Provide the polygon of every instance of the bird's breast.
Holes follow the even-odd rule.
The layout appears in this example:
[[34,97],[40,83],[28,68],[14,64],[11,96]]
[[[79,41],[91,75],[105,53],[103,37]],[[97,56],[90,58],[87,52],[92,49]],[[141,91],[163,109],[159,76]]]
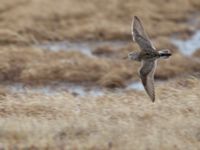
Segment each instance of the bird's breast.
[[155,50],[155,52],[149,52],[141,53],[139,57],[140,57],[141,60],[152,59],[153,59],[159,58],[159,52],[158,54]]

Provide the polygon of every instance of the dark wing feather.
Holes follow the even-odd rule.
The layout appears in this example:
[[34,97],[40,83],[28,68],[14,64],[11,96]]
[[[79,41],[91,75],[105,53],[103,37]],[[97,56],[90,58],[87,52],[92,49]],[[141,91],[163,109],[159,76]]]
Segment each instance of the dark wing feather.
[[140,70],[140,75],[142,83],[147,93],[151,99],[153,103],[155,101],[155,97],[154,82],[154,74],[156,67],[156,62],[157,64],[156,60],[145,60],[144,62],[143,60],[142,66]]
[[140,46],[141,50],[146,51],[154,51],[155,49],[154,45],[153,45],[148,36],[145,32],[145,31],[139,18],[135,16],[133,20],[132,27],[132,33],[133,41],[138,42],[136,43]]

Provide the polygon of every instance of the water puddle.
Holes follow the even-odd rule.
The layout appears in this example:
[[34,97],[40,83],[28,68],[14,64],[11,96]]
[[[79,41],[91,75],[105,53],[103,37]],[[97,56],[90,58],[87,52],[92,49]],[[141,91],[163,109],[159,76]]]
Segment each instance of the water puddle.
[[17,83],[13,84],[6,85],[6,87],[13,93],[32,93],[43,94],[49,96],[51,96],[56,95],[56,94],[65,92],[70,93],[75,96],[91,96],[95,97],[104,95],[104,91],[101,89],[97,87],[89,87],[78,85],[66,83],[60,83],[55,85],[37,86],[27,86],[21,83]]
[[[187,39],[182,39],[179,37],[178,39],[177,35],[173,35],[171,39],[171,42],[180,50],[182,54],[189,56],[193,54],[196,50],[200,48],[200,17],[200,12],[196,12],[192,14],[191,15],[188,19],[187,19],[185,23],[190,27],[191,31],[191,34],[190,32],[188,37],[187,35]],[[191,35],[193,36],[190,36]]]
[[95,86],[77,85],[70,83],[58,83],[53,85],[37,86],[28,86],[21,83],[9,84],[5,85],[6,88],[12,93],[26,93],[43,94],[49,96],[53,96],[57,94],[67,92],[65,93],[70,93],[75,96],[79,96],[81,97],[88,96],[97,97],[105,95],[108,92],[118,93],[122,93],[126,91],[135,90],[140,91],[144,90],[143,85],[139,82],[135,82],[128,84],[126,88],[118,88],[110,90],[111,89],[102,88]]
[[129,84],[126,88],[128,90],[134,90],[143,91],[144,89],[144,88],[141,82],[137,81],[139,82],[133,82]]
[[[133,82],[127,85],[126,89],[124,90],[131,90],[144,91],[145,90],[143,86],[142,82],[138,81],[134,81],[136,82]],[[164,85],[166,82],[167,81],[159,80],[155,80],[155,87],[159,85]]]
[[200,30],[198,30],[191,38],[186,40],[182,40],[174,38],[172,38],[172,43],[176,46],[177,46],[180,51],[185,55],[188,55],[189,56],[193,54],[196,50],[200,48]]
[[[56,85],[50,85],[41,87],[37,87],[25,86],[22,84],[15,84],[8,87],[11,91],[15,93],[20,92],[31,92],[43,94],[48,95],[54,95],[61,92],[67,92],[72,94],[75,96],[95,96],[93,97],[101,96],[105,95],[106,92],[110,92],[117,93],[123,92],[127,90],[142,90],[141,86],[136,86],[140,84],[139,83],[128,85],[125,89],[119,88],[111,90],[104,88],[96,87],[92,87],[85,85],[78,85],[66,83],[60,83]],[[103,47],[110,47],[114,49],[119,49],[125,46],[130,42],[128,41],[123,41],[118,40],[114,41],[86,41],[72,42],[68,41],[58,42],[52,42],[40,44],[36,45],[37,47],[55,52],[60,51],[76,51],[91,57],[95,57],[95,53],[94,55],[93,52],[96,48]]]
[[36,45],[37,47],[48,50],[55,52],[62,50],[65,51],[75,51],[80,52],[86,55],[91,57],[94,56],[92,52],[95,49],[99,47],[105,46],[109,46],[116,49],[121,48],[130,42],[127,41],[123,41],[117,40],[115,41],[86,41],[72,42],[68,41],[58,42],[52,42],[41,44]]

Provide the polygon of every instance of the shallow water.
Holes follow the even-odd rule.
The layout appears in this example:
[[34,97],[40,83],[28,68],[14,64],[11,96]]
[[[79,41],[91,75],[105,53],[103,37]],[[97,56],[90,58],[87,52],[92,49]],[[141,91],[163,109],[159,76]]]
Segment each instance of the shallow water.
[[95,86],[78,85],[70,83],[59,83],[50,85],[38,86],[27,86],[21,83],[18,83],[5,85],[10,91],[12,93],[30,93],[43,94],[49,96],[53,96],[59,93],[64,93],[62,92],[70,93],[75,96],[82,96],[80,97],[88,96],[97,97],[102,96],[106,94],[106,92],[120,93],[131,90],[135,90],[140,91],[144,90],[143,85],[139,82],[133,82],[129,84],[128,84],[126,88],[118,88],[110,90],[108,89],[102,88]]
[[196,31],[194,35],[189,39],[185,40],[178,39],[173,37],[171,40],[174,45],[178,47],[178,48],[184,55],[188,55],[188,56],[193,54],[196,50],[200,48],[200,30]]
[[196,50],[200,48],[200,19],[199,15],[200,17],[200,12],[196,12],[194,13],[187,19],[185,23],[190,26],[190,28],[194,31],[196,32],[190,37],[191,38],[185,40],[181,39],[178,38],[174,36],[171,38],[171,42],[176,46],[177,46],[180,51],[185,55],[189,56],[193,54]]
[[140,91],[144,90],[144,88],[141,82],[133,82],[129,84],[126,88],[126,89],[131,90],[136,90]]
[[[105,92],[110,90],[100,88],[98,87],[89,87],[82,85],[76,84],[62,83],[58,83],[60,84],[40,87],[26,87],[21,84],[18,84],[12,85],[8,88],[13,92],[26,92],[27,90],[38,93],[42,93],[48,95],[52,95],[56,94],[60,92],[68,92],[76,96],[100,96],[105,95]],[[62,50],[65,51],[77,51],[91,57],[92,57],[96,56],[92,54],[92,51],[97,48],[103,46],[109,46],[116,49],[121,48],[128,44],[130,42],[128,41],[122,41],[119,40],[115,41],[87,41],[71,42],[67,41],[59,42],[53,42],[36,45],[38,47],[55,52]],[[126,90],[142,90],[142,84],[141,86],[139,82],[137,83],[132,83],[125,88],[124,89],[120,88],[112,90],[110,91],[114,92],[118,92],[116,93],[122,92]]]
[[52,51],[56,52],[57,51],[63,50],[64,51],[75,51],[80,52],[88,56],[95,56],[92,53],[92,51],[96,48],[103,46],[109,46],[113,48],[120,48],[128,44],[128,41],[123,41],[118,40],[114,41],[86,41],[72,42],[68,41],[58,42],[52,42],[41,44],[35,45],[38,47]]
[[75,96],[85,96],[87,95],[97,97],[95,96],[100,96],[104,95],[104,91],[97,87],[91,87],[89,88],[85,86],[78,85],[66,83],[60,83],[55,85],[37,86],[25,86],[24,84],[20,83],[16,83],[14,84],[10,84],[5,86],[13,93],[25,93],[29,92],[30,93],[34,93],[43,94],[48,96],[52,96],[62,92],[65,92],[73,94]]

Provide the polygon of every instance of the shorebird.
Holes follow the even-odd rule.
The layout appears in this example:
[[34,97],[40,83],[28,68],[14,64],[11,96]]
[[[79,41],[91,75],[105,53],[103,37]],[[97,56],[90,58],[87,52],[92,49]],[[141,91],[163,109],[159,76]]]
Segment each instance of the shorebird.
[[142,64],[139,70],[139,74],[143,85],[145,90],[153,102],[155,101],[154,79],[154,73],[156,69],[157,61],[157,59],[162,58],[166,59],[167,57],[168,59],[171,55],[171,54],[170,50],[166,49],[160,50],[157,51],[156,49],[150,40],[143,27],[141,20],[136,16],[135,16],[133,20],[131,28],[132,28],[132,33],[133,41],[137,43],[139,46],[141,50],[140,52],[133,52],[128,54],[128,59],[137,61],[142,62]]

